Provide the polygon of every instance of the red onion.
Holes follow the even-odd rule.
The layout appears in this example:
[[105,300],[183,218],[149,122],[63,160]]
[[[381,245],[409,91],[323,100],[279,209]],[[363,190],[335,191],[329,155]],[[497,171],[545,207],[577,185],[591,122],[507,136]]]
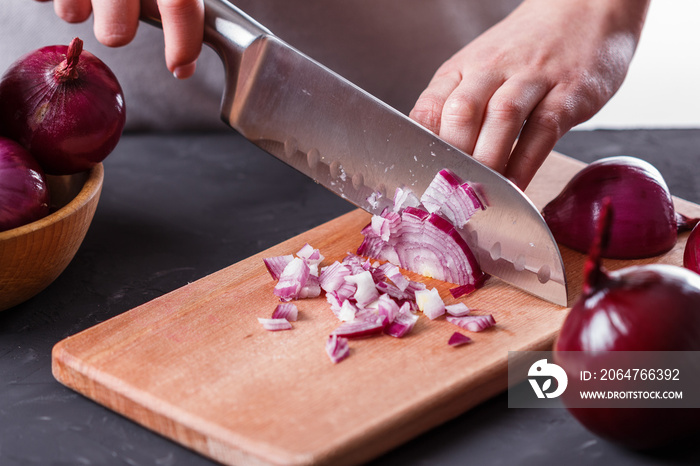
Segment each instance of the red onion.
[[34,221],[49,214],[49,195],[44,174],[39,165],[25,149],[14,141],[0,137],[0,231],[12,229]]
[[416,302],[418,307],[431,321],[446,313],[445,312],[445,305],[436,288],[431,289],[420,290],[415,292]]
[[298,317],[298,309],[296,305],[292,303],[280,303],[276,308],[272,315],[272,319],[285,319],[288,321],[296,321]]
[[456,317],[457,316],[446,316],[447,321],[464,329],[474,332],[479,332],[495,325],[496,322],[492,315],[468,315]]
[[615,214],[609,243],[603,252],[603,257],[625,259],[652,257],[670,250],[676,243],[678,229],[691,229],[698,219],[689,219],[675,212],[672,197],[663,178],[657,169],[647,162],[633,157],[619,156],[602,159],[592,163],[576,174],[559,195],[543,208],[542,214],[557,241],[561,244],[581,252],[588,252],[594,237],[603,198],[610,198]]
[[448,341],[448,345],[455,347],[463,345],[472,341],[469,337],[463,334],[458,332],[454,332],[451,336]]
[[691,232],[687,240],[684,251],[683,262],[684,267],[697,273],[700,273],[700,226],[696,225]]
[[327,340],[325,345],[326,351],[329,357],[334,364],[338,363],[349,356],[349,349],[348,338],[340,337],[336,335],[330,335]]
[[292,325],[287,319],[283,318],[258,318],[259,323],[266,329],[264,330],[273,331],[288,330],[292,329]]
[[7,70],[0,83],[0,127],[4,135],[20,143],[32,153],[47,174],[69,174],[87,170],[104,159],[117,145],[125,123],[125,109],[123,92],[115,76],[105,64],[89,52],[82,50],[82,41],[76,37],[69,46],[48,46],[30,53],[19,59]]
[[[568,314],[555,345],[555,361],[569,373],[570,386],[579,371],[597,368],[596,358],[604,358],[607,351],[699,351],[700,345],[700,276],[682,267],[658,264],[633,266],[612,272],[606,271],[601,264],[601,252],[611,237],[612,203],[605,201],[602,205],[597,237],[592,246],[584,270],[584,285],[581,297]],[[700,418],[698,409],[654,408],[641,409],[631,408],[569,408],[570,412],[587,428],[598,435],[631,447],[646,448],[664,445],[676,438],[698,429]],[[584,351],[586,355],[572,362],[559,352]],[[567,403],[566,390],[563,402]]]
[[468,183],[464,182],[450,170],[444,169],[438,173],[425,191],[420,200],[428,212],[442,214],[455,226],[462,228],[476,211],[484,208],[475,191]]
[[470,314],[471,309],[461,302],[450,305],[444,307],[446,311],[449,315],[457,317],[462,317]]

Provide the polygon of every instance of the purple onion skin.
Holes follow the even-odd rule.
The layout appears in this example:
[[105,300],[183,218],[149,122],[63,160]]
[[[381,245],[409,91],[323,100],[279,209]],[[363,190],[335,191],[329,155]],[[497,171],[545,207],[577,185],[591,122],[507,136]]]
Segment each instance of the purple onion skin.
[[700,274],[700,226],[696,225],[692,230],[687,240],[684,251],[683,262],[684,267],[697,273]]
[[49,214],[49,195],[44,174],[39,165],[21,145],[7,138],[0,137],[0,231],[6,231],[32,222],[44,217]]
[[580,252],[587,252],[593,240],[603,198],[610,197],[615,215],[612,226],[611,239],[602,257],[618,259],[630,259],[652,257],[668,251],[676,244],[679,221],[675,212],[672,198],[662,175],[649,163],[633,157],[619,156],[599,160],[592,163],[578,173],[567,185],[562,192],[543,209],[542,214],[557,242]]
[[[29,150],[48,174],[72,174],[86,170],[105,159],[118,144],[125,122],[125,108],[123,92],[114,74],[105,64],[92,54],[82,50],[82,40],[75,38],[70,47],[80,40],[79,52],[69,54],[69,46],[60,45],[44,47],[28,54],[18,60],[7,70],[0,83],[0,129],[3,135],[17,141]],[[68,54],[78,62],[65,69]]]

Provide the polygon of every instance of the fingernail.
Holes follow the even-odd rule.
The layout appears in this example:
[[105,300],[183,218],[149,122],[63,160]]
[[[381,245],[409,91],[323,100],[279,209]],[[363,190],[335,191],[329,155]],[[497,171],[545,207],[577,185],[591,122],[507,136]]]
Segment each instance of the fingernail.
[[192,62],[192,63],[185,65],[180,66],[174,69],[173,74],[175,78],[180,79],[186,79],[192,76],[196,69],[196,62]]

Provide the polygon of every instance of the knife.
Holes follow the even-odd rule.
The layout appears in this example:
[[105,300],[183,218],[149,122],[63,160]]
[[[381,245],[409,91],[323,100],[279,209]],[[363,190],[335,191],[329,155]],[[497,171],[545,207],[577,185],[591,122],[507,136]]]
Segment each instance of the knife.
[[[474,215],[460,232],[476,256],[483,271],[538,297],[562,306],[568,306],[567,286],[562,257],[554,238],[536,207],[517,187],[504,177],[442,140],[435,134],[319,63],[289,45],[227,0],[204,0],[205,10],[204,42],[214,49],[224,63],[226,82],[221,104],[221,117],[230,126],[250,141],[355,205],[373,214],[378,214],[391,203],[396,187],[408,188],[419,198],[439,170],[447,168],[477,188],[486,200],[488,207]],[[142,19],[156,25],[160,25],[155,0],[142,1]],[[369,202],[370,196],[378,192],[379,202]]]

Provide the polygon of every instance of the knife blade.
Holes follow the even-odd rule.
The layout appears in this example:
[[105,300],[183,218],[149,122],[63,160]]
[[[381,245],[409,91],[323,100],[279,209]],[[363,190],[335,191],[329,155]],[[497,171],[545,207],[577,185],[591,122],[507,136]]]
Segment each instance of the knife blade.
[[[525,291],[561,306],[568,306],[566,278],[562,258],[554,238],[537,209],[524,194],[507,179],[444,141],[409,118],[288,44],[226,0],[205,0],[205,26],[204,41],[215,50],[223,61],[226,73],[226,87],[222,98],[221,115],[223,120],[247,139],[345,199],[370,213],[377,214],[390,204],[397,187],[408,188],[419,198],[438,171],[447,168],[477,188],[487,201],[488,207],[476,213],[460,232],[476,256],[483,270]],[[374,192],[380,194],[378,202],[368,201]]]

